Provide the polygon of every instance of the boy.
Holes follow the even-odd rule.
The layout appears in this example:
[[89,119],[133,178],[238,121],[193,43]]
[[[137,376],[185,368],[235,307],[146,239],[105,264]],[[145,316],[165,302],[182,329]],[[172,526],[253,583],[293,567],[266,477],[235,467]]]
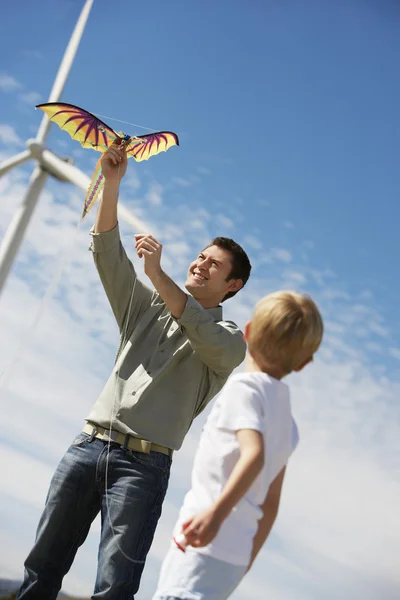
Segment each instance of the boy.
[[192,473],[192,488],[185,497],[174,532],[174,541],[163,564],[154,600],[224,600],[230,596],[252,564],[270,532],[277,514],[286,464],[298,441],[297,428],[291,413],[289,387],[280,380],[291,372],[303,369],[313,358],[321,343],[323,332],[323,322],[317,307],[310,297],[296,293],[283,291],[268,295],[257,304],[252,321],[246,325],[245,338],[248,343],[248,360],[245,372],[232,375],[218,396],[204,428],[196,455]]

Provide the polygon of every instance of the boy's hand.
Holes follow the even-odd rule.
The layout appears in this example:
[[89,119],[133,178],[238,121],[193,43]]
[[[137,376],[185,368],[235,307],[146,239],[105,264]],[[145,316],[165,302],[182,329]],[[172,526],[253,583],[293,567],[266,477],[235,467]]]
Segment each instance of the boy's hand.
[[123,147],[112,144],[104,154],[101,159],[102,172],[104,177],[107,181],[111,181],[119,183],[123,176],[125,175],[127,167],[127,158],[126,151]]
[[210,508],[194,516],[183,524],[182,531],[186,537],[188,544],[194,547],[202,547],[208,545],[216,536],[222,523],[222,519],[217,514],[213,508]]
[[153,276],[160,274],[161,270],[160,261],[161,263],[162,244],[157,241],[151,234],[139,234],[134,236],[136,241],[135,246],[138,257],[140,258],[144,257],[144,270],[146,274],[151,280]]

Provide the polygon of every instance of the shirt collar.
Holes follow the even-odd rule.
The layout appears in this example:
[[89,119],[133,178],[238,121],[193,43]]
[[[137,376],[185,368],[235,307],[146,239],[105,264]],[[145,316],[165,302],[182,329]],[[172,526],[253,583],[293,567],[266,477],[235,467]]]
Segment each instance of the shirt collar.
[[219,306],[207,309],[206,309],[213,317],[216,321],[222,320],[223,314],[223,310],[221,305],[219,305]]

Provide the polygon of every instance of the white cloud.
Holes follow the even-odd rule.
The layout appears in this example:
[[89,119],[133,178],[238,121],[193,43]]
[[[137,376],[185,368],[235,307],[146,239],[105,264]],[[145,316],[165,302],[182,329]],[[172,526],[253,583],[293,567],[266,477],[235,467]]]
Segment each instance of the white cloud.
[[24,52],[25,56],[39,60],[43,58],[43,55],[41,51],[32,49],[31,50],[27,49],[28,50],[24,50]]
[[162,203],[162,199],[163,187],[157,182],[152,182],[149,187],[149,189],[147,193],[146,194],[145,198],[148,202],[154,206],[160,206]]
[[33,91],[29,91],[31,92],[25,92],[18,95],[18,97],[23,103],[34,106],[39,103],[43,99],[41,94],[37,92]]
[[197,166],[197,170],[200,174],[205,175],[209,175],[213,172],[210,169],[202,166]]
[[223,228],[228,229],[232,229],[234,226],[234,221],[225,215],[221,213],[219,213],[215,216],[215,220],[217,224]]
[[141,188],[141,182],[138,175],[137,170],[133,168],[130,168],[127,172],[125,176],[123,181],[125,186],[130,190],[134,190],[135,191]]
[[181,187],[188,187],[192,185],[192,182],[188,179],[187,179],[180,177],[173,177],[172,180],[172,182]]
[[271,255],[276,259],[283,262],[288,263],[292,261],[292,256],[291,252],[285,249],[279,248],[273,248],[271,252]]
[[18,80],[12,76],[5,73],[1,74],[0,75],[0,91],[6,92],[10,92],[15,91],[21,88],[22,86]]
[[393,347],[389,349],[389,355],[393,357],[400,360],[400,349],[395,347]]
[[285,221],[284,223],[284,227],[288,229],[292,229],[291,230],[295,229],[295,228],[294,224],[290,221]]
[[271,264],[277,261],[286,263],[290,263],[292,260],[292,255],[290,251],[286,249],[280,248],[273,248],[267,251],[263,250],[258,259],[259,264]]
[[22,146],[23,142],[13,127],[7,124],[0,124],[0,140],[3,144],[8,145]]
[[255,250],[260,250],[264,247],[260,239],[253,235],[246,235],[244,238],[244,246],[247,247],[251,248]]
[[303,273],[295,271],[284,271],[282,275],[283,279],[287,281],[289,286],[293,284],[296,285],[303,285],[307,282],[307,278],[306,277]]
[[[259,296],[277,288],[289,277],[300,284],[307,283],[320,305],[326,325],[326,337],[313,365],[288,380],[292,388],[294,413],[300,429],[300,444],[289,465],[280,514],[274,532],[253,568],[231,599],[245,600],[269,597],[279,600],[394,599],[400,583],[396,561],[399,551],[400,527],[397,504],[400,491],[397,458],[400,387],[396,376],[385,363],[377,364],[368,354],[385,341],[393,358],[400,358],[397,347],[385,337],[388,328],[382,310],[374,305],[373,298],[359,293],[352,295],[333,273],[299,264],[297,255],[287,248],[259,248],[257,252],[270,258],[267,277],[255,274],[242,292],[224,306],[225,315],[243,326]],[[52,472],[67,445],[78,431],[111,369],[119,336],[87,248],[94,213],[77,229],[83,195],[66,185],[49,182],[38,206],[11,277],[0,300],[0,372],[23,341],[23,347],[0,392],[3,424],[0,457],[3,475],[1,492],[0,543],[9,550],[2,560],[2,573],[21,578],[23,561],[30,548]],[[180,205],[172,215],[165,204],[134,202],[141,217],[159,230],[167,273],[182,282],[188,264],[221,223],[215,223],[211,214],[199,206]],[[166,503],[143,579],[140,599],[151,598],[160,563],[168,545],[174,521],[190,480],[190,467],[207,410],[194,424],[181,451],[176,454]],[[97,520],[63,587],[78,595],[91,595],[95,576],[99,524]],[[26,187],[27,173],[21,169],[0,180],[0,237]],[[60,259],[66,261],[53,300],[46,303],[41,319],[33,331],[31,325],[40,307],[41,298],[55,272]],[[132,230],[121,224],[124,243],[140,273],[142,268],[131,247]],[[154,192],[154,183],[143,190],[143,197]],[[353,329],[360,329],[362,344],[353,336]]]
[[375,322],[376,323],[370,323],[370,327],[374,332],[375,333],[381,337],[385,337],[384,338],[388,337],[389,333],[389,330],[385,327],[380,324]]

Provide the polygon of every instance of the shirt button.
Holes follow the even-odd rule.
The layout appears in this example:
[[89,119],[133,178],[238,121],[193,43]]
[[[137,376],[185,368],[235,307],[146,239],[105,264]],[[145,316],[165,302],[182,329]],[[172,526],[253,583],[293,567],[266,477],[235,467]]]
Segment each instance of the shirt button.
[[136,393],[136,391],[133,391],[132,393],[133,397]]

